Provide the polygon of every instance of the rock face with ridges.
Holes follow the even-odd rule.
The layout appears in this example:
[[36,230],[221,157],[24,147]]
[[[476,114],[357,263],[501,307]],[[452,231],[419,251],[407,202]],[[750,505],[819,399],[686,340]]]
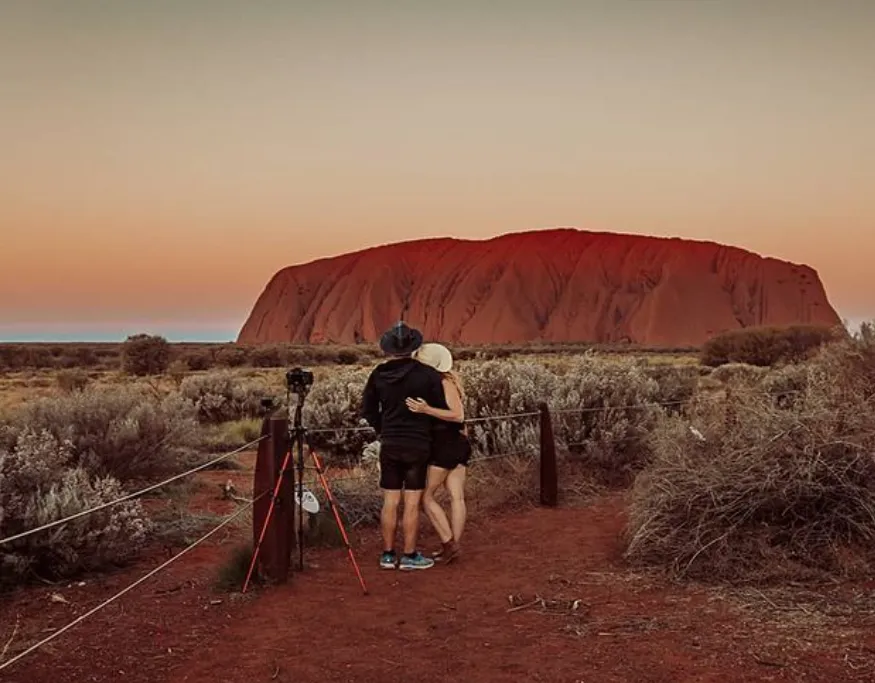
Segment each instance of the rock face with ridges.
[[492,344],[534,341],[565,342],[628,342],[651,346],[698,346],[715,333],[741,327],[806,323],[834,325],[841,324],[814,269],[714,243],[563,229],[510,234],[484,241],[432,239],[383,246],[285,268],[272,277],[239,334],[239,343],[343,343],[372,342],[406,310],[405,320],[422,330],[426,338],[457,344]]

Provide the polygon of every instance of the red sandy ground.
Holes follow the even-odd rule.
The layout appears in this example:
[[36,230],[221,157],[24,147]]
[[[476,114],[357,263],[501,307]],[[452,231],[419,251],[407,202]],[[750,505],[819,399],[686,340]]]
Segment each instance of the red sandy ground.
[[[13,683],[144,682],[347,682],[434,681],[651,682],[820,681],[832,683],[875,680],[875,607],[871,587],[846,586],[810,591],[743,591],[674,584],[654,575],[629,572],[619,558],[624,505],[621,496],[608,494],[587,507],[526,510],[473,521],[465,540],[465,556],[458,565],[408,574],[376,568],[379,541],[374,530],[361,534],[355,544],[372,595],[363,597],[343,549],[308,551],[308,570],[284,586],[260,589],[244,597],[218,593],[212,587],[217,568],[240,538],[240,529],[218,536],[114,604],[0,674],[0,680]],[[71,620],[156,565],[164,557],[158,553],[134,568],[68,586],[30,588],[3,597],[0,606],[0,652],[21,617],[7,657]],[[213,485],[228,475],[211,472],[204,497],[213,497]],[[210,505],[218,512],[231,510],[233,502]],[[62,595],[68,603],[52,602],[52,593]],[[576,612],[568,607],[571,600],[581,600]],[[548,600],[525,608],[538,596]]]

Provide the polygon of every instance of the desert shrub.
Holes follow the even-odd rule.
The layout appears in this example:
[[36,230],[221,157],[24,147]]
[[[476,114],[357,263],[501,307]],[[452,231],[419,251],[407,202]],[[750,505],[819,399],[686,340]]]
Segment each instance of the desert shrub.
[[215,354],[215,361],[217,365],[233,368],[242,366],[247,364],[249,360],[249,350],[245,348],[234,345],[227,345],[217,350]]
[[[536,413],[541,403],[550,400],[555,394],[560,379],[543,365],[517,361],[487,361],[467,365],[460,372],[466,395],[466,418],[478,420],[522,413]],[[537,453],[539,440],[538,416],[477,421],[468,426],[469,437],[475,451],[483,456],[514,454],[533,455]]]
[[191,371],[204,371],[212,368],[214,362],[212,354],[207,351],[191,351],[181,356],[180,360],[184,362]]
[[[614,361],[587,354],[551,369],[542,364],[517,361],[491,361],[465,364],[460,371],[466,394],[466,415],[469,420],[468,431],[476,455],[483,457],[511,455],[535,456],[538,452],[539,436],[538,405],[545,401],[554,408],[555,431],[560,447],[569,446],[579,460],[589,463],[605,481],[627,481],[632,473],[646,463],[648,451],[646,436],[661,410],[658,404],[661,397],[659,384],[647,376],[642,364],[631,358]],[[374,438],[372,432],[336,431],[329,430],[359,427],[362,392],[370,369],[335,368],[317,381],[308,399],[305,417],[314,446],[333,457],[350,462],[357,461],[364,446]],[[530,413],[521,417],[508,417],[519,413]]]
[[553,391],[550,402],[554,409],[554,429],[561,443],[591,468],[592,472],[601,482],[611,485],[621,485],[629,482],[633,474],[649,461],[650,451],[648,436],[663,411],[660,405],[660,387],[656,380],[648,376],[646,367],[632,358],[604,359],[590,352],[571,360],[566,366],[564,375]]
[[142,376],[160,374],[166,371],[170,361],[171,351],[169,343],[162,337],[143,334],[129,336],[122,346],[122,366],[124,371],[133,375]]
[[811,357],[816,350],[824,344],[842,338],[842,333],[838,330],[828,327],[809,325],[793,325],[784,327],[752,327],[729,331],[715,336],[705,343],[701,352],[701,362],[706,365],[717,366],[729,363],[741,363],[760,366],[768,366],[783,362],[799,362]]
[[660,363],[653,365],[645,365],[645,374],[656,381],[658,387],[656,399],[664,408],[668,412],[681,412],[684,403],[689,401],[695,393],[702,375],[700,365]]
[[354,365],[360,362],[361,357],[360,357],[359,353],[351,349],[342,349],[337,352],[336,360],[339,365]]
[[50,433],[58,442],[70,442],[72,463],[99,477],[113,477],[121,481],[152,479],[177,470],[192,459],[191,449],[197,442],[198,437],[194,406],[177,394],[159,397],[138,386],[123,386],[97,388],[92,386],[73,394],[40,399],[22,406],[9,417],[5,426],[7,440],[28,430]]
[[[313,385],[306,402],[303,418],[305,425],[312,430],[326,430],[355,428],[363,426],[361,418],[361,406],[363,390],[370,370],[366,369],[339,367],[329,371]],[[344,462],[354,462],[358,460],[364,446],[375,437],[371,431],[312,431],[310,437],[312,445],[323,453],[333,461]]]
[[[5,435],[8,442],[0,447],[0,536],[5,538],[118,498],[124,493],[118,481],[110,477],[94,477],[76,463],[73,443],[59,440],[49,432],[23,429],[9,442],[9,431]],[[33,573],[44,578],[67,577],[83,571],[123,562],[131,558],[145,542],[150,526],[139,502],[129,501],[45,531],[0,546],[0,585],[9,585]]]
[[83,390],[89,383],[90,379],[87,373],[78,369],[66,369],[58,372],[56,380],[59,388],[63,391],[68,393]]
[[630,511],[626,556],[634,562],[667,565],[677,573],[697,577],[754,580],[803,578],[821,573],[852,574],[870,571],[875,565],[875,466],[875,406],[871,400],[875,392],[875,341],[860,338],[829,345],[811,362],[807,373],[793,379],[798,392],[791,410],[778,404],[763,386],[740,387],[731,392],[724,403],[710,402],[695,406],[688,420],[678,417],[664,419],[653,433],[654,463],[636,480]]
[[69,369],[78,368],[90,368],[98,366],[101,361],[93,348],[86,346],[77,346],[70,348],[62,348],[60,353],[56,355],[55,366]]
[[0,366],[8,370],[35,369],[49,369],[58,366],[58,361],[49,348],[42,345],[14,344],[1,344],[0,349]]
[[715,368],[709,377],[725,385],[753,385],[761,381],[768,374],[768,369],[763,367],[742,363],[729,363]]
[[249,353],[248,358],[250,364],[255,367],[270,368],[282,367],[286,361],[285,355],[279,347],[275,346],[261,346],[253,348]]
[[180,385],[180,391],[183,397],[195,405],[199,422],[207,424],[215,424],[259,416],[262,412],[261,399],[268,396],[268,390],[264,382],[257,378],[245,377],[227,370],[186,377]]
[[779,407],[791,408],[796,405],[797,399],[807,386],[810,378],[811,365],[802,363],[786,365],[775,368],[764,374],[760,380],[760,385],[764,391],[771,396]]
[[186,362],[180,359],[177,359],[170,363],[167,368],[166,373],[178,388],[189,372],[189,368]]

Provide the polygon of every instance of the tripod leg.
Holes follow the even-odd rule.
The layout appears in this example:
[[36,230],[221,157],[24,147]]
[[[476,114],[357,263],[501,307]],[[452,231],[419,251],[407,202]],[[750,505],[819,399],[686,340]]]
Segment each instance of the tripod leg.
[[368,596],[368,590],[362,575],[337,508],[336,502],[326,479],[324,475],[324,471],[322,467],[321,460],[315,451],[311,451],[314,463],[321,485],[325,491],[329,506],[332,510],[335,520],[341,533],[342,538],[348,552],[349,557],[364,594]]

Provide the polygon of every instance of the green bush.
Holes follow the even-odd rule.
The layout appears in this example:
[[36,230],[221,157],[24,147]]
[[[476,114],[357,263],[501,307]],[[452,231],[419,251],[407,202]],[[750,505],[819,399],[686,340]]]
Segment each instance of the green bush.
[[779,363],[800,362],[810,358],[816,350],[826,343],[843,338],[844,334],[839,330],[833,328],[813,325],[794,325],[783,327],[752,327],[729,331],[715,336],[705,343],[701,352],[701,363],[714,367],[730,363],[741,363],[759,366],[771,366]]
[[133,375],[140,376],[161,374],[165,372],[170,362],[171,354],[170,344],[162,337],[139,334],[129,337],[124,343],[122,349],[122,366],[124,371]]

